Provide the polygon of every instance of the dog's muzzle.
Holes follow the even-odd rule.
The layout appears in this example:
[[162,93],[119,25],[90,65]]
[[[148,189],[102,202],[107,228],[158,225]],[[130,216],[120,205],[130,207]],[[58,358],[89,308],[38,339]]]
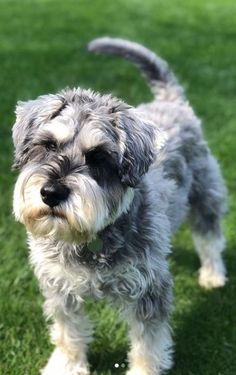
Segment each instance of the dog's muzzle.
[[58,205],[67,199],[70,193],[70,189],[61,183],[54,181],[55,182],[50,182],[45,184],[41,189],[40,192],[42,200],[45,204],[52,208]]

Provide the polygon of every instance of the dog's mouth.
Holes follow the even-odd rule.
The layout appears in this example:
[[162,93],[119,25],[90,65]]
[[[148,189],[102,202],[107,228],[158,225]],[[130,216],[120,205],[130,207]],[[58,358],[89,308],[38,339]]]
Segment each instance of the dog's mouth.
[[47,217],[58,219],[66,220],[66,216],[63,212],[58,210],[59,209],[50,208],[52,209],[40,208],[42,209],[38,209],[31,212],[30,217],[28,217],[28,219],[33,220],[39,220],[44,218]]
[[54,207],[52,208],[44,206],[46,207],[35,207],[28,212],[26,217],[26,214],[22,222],[27,228],[30,233],[37,237],[47,237],[52,235],[59,240],[63,240],[69,242],[73,242],[79,243],[86,242],[90,239],[91,235],[86,229],[82,227],[79,221],[77,222],[73,215],[67,217],[67,213],[60,207]]
[[83,231],[75,227],[69,222],[68,218],[65,213],[57,208],[58,209],[52,208],[42,208],[31,211],[24,223],[29,231],[37,237],[47,237],[52,235],[59,240],[63,240],[69,242],[74,242],[79,243],[88,242],[90,236],[87,231]]
[[66,215],[62,212],[53,210],[52,208],[49,213],[49,216],[55,218],[66,219]]

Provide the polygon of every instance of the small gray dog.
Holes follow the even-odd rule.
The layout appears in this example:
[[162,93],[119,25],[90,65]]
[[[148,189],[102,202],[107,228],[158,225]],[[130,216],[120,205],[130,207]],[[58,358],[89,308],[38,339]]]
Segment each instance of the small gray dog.
[[119,39],[102,38],[92,41],[89,45],[90,51],[110,53],[123,56],[137,64],[148,80],[154,94],[153,102],[133,108],[122,101],[109,95],[99,95],[89,90],[77,89],[67,89],[57,94],[42,96],[35,100],[19,103],[16,110],[17,118],[12,132],[15,148],[15,167],[21,171],[15,186],[14,197],[14,216],[26,226],[30,245],[30,260],[45,298],[45,315],[53,320],[51,336],[56,347],[47,365],[42,371],[42,375],[88,375],[89,371],[86,354],[92,333],[91,324],[84,311],[83,302],[86,297],[105,298],[117,307],[130,328],[129,375],[158,375],[172,366],[172,342],[168,321],[172,304],[172,279],[168,269],[167,258],[170,251],[170,237],[187,216],[191,226],[195,246],[201,261],[199,284],[206,288],[223,286],[226,280],[225,269],[221,255],[225,243],[220,224],[225,208],[225,187],[216,161],[212,156],[203,138],[200,124],[184,96],[183,90],[165,62],[143,46]]

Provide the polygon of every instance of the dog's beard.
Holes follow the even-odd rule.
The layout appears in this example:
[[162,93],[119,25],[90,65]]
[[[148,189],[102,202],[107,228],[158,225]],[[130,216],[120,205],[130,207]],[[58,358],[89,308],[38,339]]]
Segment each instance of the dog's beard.
[[14,211],[16,218],[26,226],[27,230],[35,236],[53,236],[54,238],[70,240],[78,242],[87,240],[103,227],[108,220],[109,214],[103,195],[102,191],[95,181],[87,176],[74,176],[72,175],[67,178],[67,183],[70,188],[71,193],[67,200],[55,207],[51,208],[43,203],[40,193],[41,188],[47,181],[47,177],[43,174],[38,173],[30,168],[26,168],[20,175],[17,181],[14,192]]
[[122,200],[118,205],[116,210],[110,215],[104,194],[102,190],[95,180],[86,175],[71,175],[66,178],[66,182],[70,189],[70,194],[67,200],[52,208],[44,204],[41,198],[40,191],[42,187],[47,181],[47,176],[37,172],[37,167],[33,168],[27,167],[19,176],[15,186],[14,195],[14,211],[16,219],[25,225],[28,231],[35,237],[52,237],[59,240],[64,240],[77,243],[89,241],[101,230],[114,221],[120,216],[122,212],[127,211],[133,198],[133,192],[131,188],[125,193]]

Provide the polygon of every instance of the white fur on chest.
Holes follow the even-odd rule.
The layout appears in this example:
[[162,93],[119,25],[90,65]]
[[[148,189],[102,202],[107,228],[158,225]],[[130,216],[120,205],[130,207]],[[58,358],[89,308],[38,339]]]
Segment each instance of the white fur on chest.
[[142,271],[144,266],[140,269],[138,263],[138,259],[133,259],[133,262],[121,263],[112,268],[108,267],[100,268],[77,263],[67,264],[63,262],[63,258],[53,253],[57,250],[47,246],[43,246],[42,242],[32,240],[30,243],[31,252],[30,253],[30,260],[40,284],[41,288],[46,298],[50,295],[59,295],[65,297],[71,295],[75,297],[78,302],[82,301],[88,297],[92,297],[96,299],[100,299],[105,297],[126,299],[130,301],[138,299],[146,290],[150,282],[149,278],[152,273],[149,265],[144,273]]
[[85,296],[89,296],[93,295],[98,298],[102,298],[102,292],[100,288],[100,284],[98,280],[97,275],[93,270],[81,264],[67,265],[63,262],[63,257],[58,256],[54,256],[53,252],[56,251],[52,248],[50,251],[46,246],[42,248],[42,243],[39,244],[34,241],[30,245],[31,250],[30,253],[30,261],[34,269],[35,274],[39,281],[42,290],[51,293],[65,295],[73,295],[82,300]]

